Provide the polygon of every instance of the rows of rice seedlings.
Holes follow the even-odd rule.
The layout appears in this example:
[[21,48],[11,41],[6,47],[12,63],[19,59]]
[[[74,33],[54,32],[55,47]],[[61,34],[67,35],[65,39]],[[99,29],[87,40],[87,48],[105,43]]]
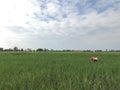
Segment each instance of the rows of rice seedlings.
[[[119,90],[120,88],[120,83],[119,85],[120,79],[120,53],[96,53],[68,52],[37,52],[32,53],[26,52],[1,52],[0,55],[0,90],[108,90]],[[90,56],[97,56],[99,59],[99,61],[94,63],[90,61]]]

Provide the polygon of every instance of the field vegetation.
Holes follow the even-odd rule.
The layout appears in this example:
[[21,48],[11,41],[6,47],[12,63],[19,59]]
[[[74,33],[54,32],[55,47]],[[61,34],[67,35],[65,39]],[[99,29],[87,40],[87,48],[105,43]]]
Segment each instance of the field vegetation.
[[[118,52],[100,52],[95,53],[91,52],[0,52],[0,90],[120,90],[120,53]],[[97,62],[91,62],[89,58],[93,56],[94,56],[98,57],[99,61]]]

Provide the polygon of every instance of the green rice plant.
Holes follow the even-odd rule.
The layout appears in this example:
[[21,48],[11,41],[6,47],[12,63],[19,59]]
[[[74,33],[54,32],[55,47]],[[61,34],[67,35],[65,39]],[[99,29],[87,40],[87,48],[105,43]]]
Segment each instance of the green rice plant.
[[[120,88],[120,83],[119,85],[120,79],[120,53],[118,52],[113,53],[111,52],[95,52],[97,53],[89,52],[0,52],[0,90],[119,90]],[[94,56],[98,57],[99,61],[97,62],[91,62],[89,58],[93,56]]]

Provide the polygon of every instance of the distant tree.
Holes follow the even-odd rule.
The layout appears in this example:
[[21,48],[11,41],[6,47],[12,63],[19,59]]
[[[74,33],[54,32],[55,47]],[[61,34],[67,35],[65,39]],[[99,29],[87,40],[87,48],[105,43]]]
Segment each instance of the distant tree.
[[50,50],[46,48],[45,47],[43,51],[48,51]]
[[0,48],[0,51],[3,51],[3,48]]
[[13,49],[14,51],[18,51],[19,50],[17,46],[16,45]]
[[22,47],[20,51],[24,51]]
[[92,50],[84,50],[84,52],[92,52]]
[[95,50],[95,52],[102,52],[102,50]]
[[52,51],[54,51],[54,49],[49,50]]
[[71,50],[67,49],[68,50],[63,50],[63,52],[71,52]]
[[7,50],[12,51],[14,50],[10,48]]
[[10,48],[8,49],[4,49],[4,51],[12,51],[14,50]]
[[41,48],[39,48],[35,51],[43,51],[43,49]]

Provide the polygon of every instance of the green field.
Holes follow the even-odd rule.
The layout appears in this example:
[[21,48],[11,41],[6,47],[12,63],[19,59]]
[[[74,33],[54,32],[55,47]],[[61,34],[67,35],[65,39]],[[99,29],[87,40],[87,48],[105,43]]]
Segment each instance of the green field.
[[[120,53],[106,52],[97,53],[87,52],[0,52],[0,90],[120,90]],[[100,59],[99,60],[98,62],[91,62],[90,59],[91,56],[96,56]]]

